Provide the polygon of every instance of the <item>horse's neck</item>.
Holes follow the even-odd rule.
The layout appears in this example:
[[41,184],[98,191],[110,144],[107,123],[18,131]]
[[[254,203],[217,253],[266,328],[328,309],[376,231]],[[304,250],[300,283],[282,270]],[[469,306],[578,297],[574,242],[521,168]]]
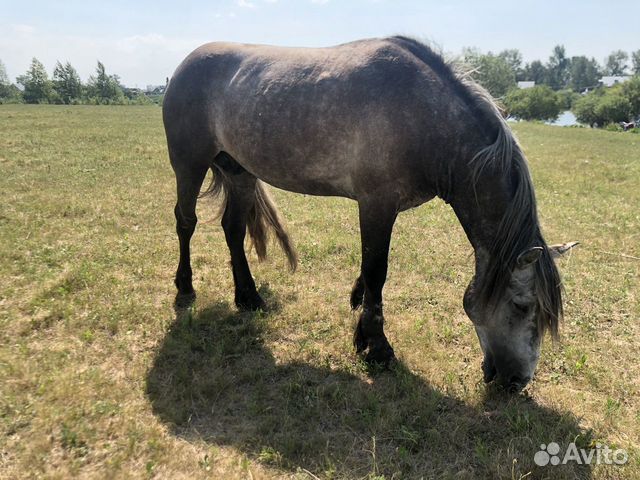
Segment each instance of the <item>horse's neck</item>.
[[466,174],[460,175],[454,181],[454,193],[450,202],[466,234],[476,253],[476,258],[480,260],[489,253],[495,239],[495,235],[503,218],[508,206],[512,199],[512,195],[508,179],[499,173],[494,174],[489,171],[481,175],[474,184],[471,175]]

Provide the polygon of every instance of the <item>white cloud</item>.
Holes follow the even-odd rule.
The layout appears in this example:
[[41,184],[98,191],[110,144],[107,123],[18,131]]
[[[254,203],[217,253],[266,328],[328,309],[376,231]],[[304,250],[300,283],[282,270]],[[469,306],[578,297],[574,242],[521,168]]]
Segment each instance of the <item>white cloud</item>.
[[221,19],[226,17],[229,18],[234,18],[238,15],[235,12],[231,11],[229,12],[217,12],[213,14],[213,18],[217,19]]
[[28,35],[34,33],[36,29],[33,26],[25,24],[13,24],[15,25],[11,25],[12,30],[16,33]]
[[32,57],[38,58],[51,74],[57,60],[64,62],[69,61],[78,71],[83,81],[87,81],[88,77],[95,74],[97,60],[103,61],[109,74],[118,74],[125,85],[145,87],[148,83],[159,84],[164,83],[165,77],[170,76],[176,67],[188,53],[198,46],[211,39],[207,37],[174,37],[152,32],[120,37],[105,36],[53,35],[38,29],[19,35],[11,25],[10,28],[0,29],[0,51],[11,80],[27,71]]
[[248,0],[236,0],[236,3],[239,7],[244,8],[248,8],[250,9],[255,8],[255,4],[251,2]]
[[166,46],[169,42],[163,35],[155,33],[149,33],[142,35],[134,35],[120,39],[117,43],[118,47],[124,50],[132,50],[142,45],[149,46]]

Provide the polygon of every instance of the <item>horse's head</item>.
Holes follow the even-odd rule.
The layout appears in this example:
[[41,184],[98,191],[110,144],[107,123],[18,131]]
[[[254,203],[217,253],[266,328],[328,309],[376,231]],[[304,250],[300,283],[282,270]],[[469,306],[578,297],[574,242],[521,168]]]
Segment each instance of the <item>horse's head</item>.
[[[548,298],[553,289],[559,289],[559,285],[544,285],[548,280],[541,271],[542,256],[545,252],[543,247],[533,247],[520,254],[501,292],[494,296],[490,302],[486,302],[479,298],[482,286],[475,283],[484,276],[482,262],[478,264],[479,270],[467,289],[464,299],[464,308],[474,325],[484,354],[483,369],[485,383],[495,379],[504,387],[512,392],[517,392],[524,388],[533,376],[539,358],[541,341],[546,328],[549,327],[549,318],[553,318],[556,324],[552,325],[552,329],[557,328],[557,321],[561,313],[561,305],[557,302],[554,307]],[[549,256],[555,260],[578,243],[573,242],[548,247]],[[549,260],[554,269],[553,260]]]

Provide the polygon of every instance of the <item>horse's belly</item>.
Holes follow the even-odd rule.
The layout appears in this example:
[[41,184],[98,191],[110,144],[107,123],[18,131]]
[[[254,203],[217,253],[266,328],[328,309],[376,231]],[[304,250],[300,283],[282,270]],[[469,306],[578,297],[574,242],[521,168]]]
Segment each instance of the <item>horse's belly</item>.
[[350,172],[336,164],[335,161],[327,162],[312,157],[301,158],[284,153],[280,155],[266,156],[255,153],[251,155],[244,155],[240,152],[237,156],[236,161],[256,177],[280,189],[304,194],[326,196],[338,196],[350,198],[355,198]]

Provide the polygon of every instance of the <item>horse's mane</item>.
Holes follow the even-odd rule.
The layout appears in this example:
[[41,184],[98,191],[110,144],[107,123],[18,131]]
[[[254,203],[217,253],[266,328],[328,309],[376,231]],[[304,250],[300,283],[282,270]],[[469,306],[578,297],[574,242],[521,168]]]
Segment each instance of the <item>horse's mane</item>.
[[507,288],[519,254],[534,246],[543,246],[543,252],[535,267],[535,285],[539,308],[538,324],[542,333],[548,328],[553,337],[557,337],[558,325],[563,313],[562,302],[562,286],[557,268],[540,230],[534,191],[526,159],[518,143],[490,94],[467,76],[460,73],[429,47],[414,39],[398,36],[389,40],[403,47],[426,64],[442,79],[447,81],[475,117],[479,119],[479,124],[488,138],[497,138],[494,142],[478,151],[470,162],[474,186],[483,171],[487,168],[506,178],[510,177],[513,190],[513,197],[499,225],[489,252],[490,258],[480,291],[480,300],[488,306],[499,298]]

